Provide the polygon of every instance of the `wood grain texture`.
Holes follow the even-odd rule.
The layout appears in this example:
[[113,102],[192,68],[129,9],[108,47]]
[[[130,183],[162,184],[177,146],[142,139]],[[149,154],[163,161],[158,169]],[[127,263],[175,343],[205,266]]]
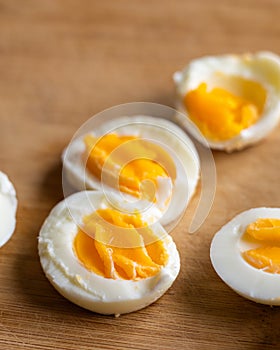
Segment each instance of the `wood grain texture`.
[[62,197],[60,153],[79,126],[92,115],[106,108],[122,103],[136,101],[151,101],[173,106],[174,90],[171,77],[174,71],[181,68],[192,58],[208,54],[270,50],[280,54],[280,4],[278,0],[211,0],[207,1],[105,0],[45,0],[0,0],[0,169],[7,173],[16,186],[19,202],[16,233],[0,251],[0,349],[172,349],[280,349],[280,310],[250,302],[238,296],[221,281],[212,269],[209,258],[209,246],[214,233],[227,221],[240,212],[251,207],[280,205],[279,128],[259,145],[235,154],[215,153],[218,180],[215,201],[210,215],[198,233],[192,236],[186,234],[194,203],[173,234],[180,252],[182,265],[180,274],[173,286],[159,301],[144,310],[117,318],[97,315],[75,306],[60,296],[47,281],[40,267],[37,251],[37,236],[41,225],[50,210]]

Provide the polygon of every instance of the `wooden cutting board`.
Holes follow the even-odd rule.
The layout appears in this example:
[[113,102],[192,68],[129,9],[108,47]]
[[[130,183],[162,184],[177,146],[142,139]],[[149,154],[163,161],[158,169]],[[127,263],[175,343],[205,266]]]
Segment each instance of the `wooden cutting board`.
[[173,232],[181,257],[181,271],[174,285],[160,300],[144,310],[117,318],[97,315],[77,307],[60,296],[47,281],[40,267],[37,251],[37,236],[41,225],[52,207],[63,198],[61,182],[61,153],[78,127],[90,117],[103,109],[125,102],[148,101],[174,106],[174,90],[171,77],[174,71],[181,68],[192,58],[210,54],[253,52],[265,49],[280,53],[280,4],[278,0],[193,1],[175,0],[149,1],[45,0],[0,0],[0,169],[8,174],[17,189],[19,204],[16,231],[12,238],[0,251],[0,349],[193,349],[280,349],[280,308],[259,305],[244,299],[229,289],[213,271],[209,258],[209,246],[214,233],[236,214],[251,207],[280,205],[279,127],[262,143],[238,153],[228,154],[215,152],[217,183],[215,201],[206,222],[195,235],[189,235],[187,230],[198,194],[183,219]]

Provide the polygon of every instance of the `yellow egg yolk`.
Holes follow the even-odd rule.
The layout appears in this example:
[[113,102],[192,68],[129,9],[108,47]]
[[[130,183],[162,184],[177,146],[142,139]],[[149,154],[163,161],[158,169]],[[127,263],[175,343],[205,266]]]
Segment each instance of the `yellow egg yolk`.
[[164,149],[158,145],[135,136],[121,136],[114,134],[108,134],[98,139],[91,135],[87,135],[84,139],[86,150],[84,155],[87,169],[100,180],[114,187],[118,186],[119,190],[139,198],[142,197],[152,201],[155,197],[155,192],[158,187],[158,178],[170,178],[174,180],[176,176],[176,169],[173,161],[169,154]]
[[[188,112],[190,117],[204,135],[208,138],[214,141],[221,141],[230,139],[238,135],[243,130],[255,124],[261,115],[266,95],[265,89],[259,83],[242,79],[242,82],[238,81],[240,94],[233,93],[221,87],[215,87],[209,91],[206,83],[202,83],[195,89],[188,92],[184,99],[184,103]],[[234,85],[236,79],[232,78]]]
[[260,218],[256,221],[250,224],[247,228],[245,234],[249,237],[256,243],[260,243],[260,246],[257,248],[248,250],[243,252],[243,256],[246,261],[255,268],[262,269],[267,272],[274,273],[280,273],[280,219],[265,218],[265,219]]
[[[83,230],[79,229],[77,234],[74,239],[73,248],[80,262],[89,270],[105,278],[135,280],[146,278],[156,275],[168,260],[168,256],[162,240],[157,239],[151,244],[145,245],[144,242],[148,235],[154,235],[143,221],[142,223],[140,214],[129,215],[121,213],[113,209],[100,209],[95,212],[85,217]],[[104,221],[110,224],[116,228],[129,228],[128,233],[124,238],[121,233],[121,240],[131,239],[137,248],[124,248],[110,244],[112,237],[112,232],[108,232]],[[141,236],[141,228],[145,233],[146,237]],[[88,233],[95,234],[93,239]],[[114,230],[113,235],[118,233]]]

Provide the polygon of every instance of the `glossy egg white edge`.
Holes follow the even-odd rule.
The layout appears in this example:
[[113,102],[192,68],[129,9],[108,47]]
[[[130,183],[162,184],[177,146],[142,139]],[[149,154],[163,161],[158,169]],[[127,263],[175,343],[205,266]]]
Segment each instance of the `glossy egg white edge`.
[[[143,308],[154,302],[163,295],[172,284],[178,275],[180,267],[180,261],[178,252],[175,244],[170,236],[166,235],[164,239],[164,245],[169,255],[168,262],[157,275],[144,279],[135,281],[118,279],[108,279],[98,275],[88,270],[78,260],[73,250],[73,240],[76,235],[78,227],[71,214],[74,212],[76,216],[87,215],[92,209],[87,204],[83,210],[83,204],[86,196],[94,204],[95,208],[106,207],[106,201],[102,193],[97,191],[83,191],[72,195],[55,206],[44,223],[40,231],[39,236],[38,247],[41,265],[47,277],[51,283],[59,293],[72,302],[82,307],[95,312],[103,314],[113,314],[117,315],[132,312]],[[160,224],[154,224],[154,233],[161,235],[164,230]]]
[[[263,115],[255,124],[248,128],[241,131],[241,133],[231,139],[223,141],[214,141],[207,139],[209,146],[213,149],[224,150],[228,152],[241,149],[257,142],[258,142],[271,132],[277,125],[280,119],[280,57],[274,53],[262,51],[254,54],[249,54],[237,55],[231,54],[219,56],[208,56],[193,60],[181,71],[176,72],[173,76],[177,94],[176,101],[176,107],[183,115],[178,113],[176,120],[179,124],[186,128],[190,133],[200,141],[204,139],[190,120],[185,107],[183,103],[183,99],[187,92],[194,89],[201,83],[211,80],[211,75],[215,72],[220,72],[229,75],[235,75],[261,83],[267,91],[267,100],[264,107]],[[189,120],[185,121],[186,115]]]
[[17,200],[15,188],[9,179],[6,174],[0,171],[0,247],[2,247],[11,237],[15,229],[16,223]]
[[237,293],[246,298],[259,303],[271,305],[280,305],[280,274],[272,274],[253,267],[242,258],[241,251],[242,247],[240,244],[240,240],[248,225],[260,218],[275,218],[280,219],[280,208],[254,208],[243,212],[230,221],[217,232],[212,241],[210,249],[210,256],[212,264],[216,272],[223,281]]
[[[172,199],[166,213],[161,217],[161,222],[164,226],[168,225],[178,217],[182,215],[182,213],[195,192],[200,175],[200,163],[198,154],[194,145],[190,139],[183,130],[174,123],[164,119],[154,117],[138,115],[140,116],[125,117],[119,118],[106,123],[92,132],[93,135],[97,137],[116,131],[120,135],[133,135],[146,138],[160,143],[170,155],[170,149],[173,153],[178,175],[174,184]],[[93,175],[87,170],[81,156],[85,149],[83,140],[83,136],[73,140],[64,151],[62,156],[63,164],[63,170],[69,183],[77,190],[93,189],[114,192],[113,189],[103,184]]]

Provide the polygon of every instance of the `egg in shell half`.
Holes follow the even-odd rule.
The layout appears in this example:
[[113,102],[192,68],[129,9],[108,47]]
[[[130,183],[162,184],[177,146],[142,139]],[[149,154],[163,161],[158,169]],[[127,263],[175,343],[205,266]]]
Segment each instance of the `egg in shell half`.
[[177,108],[186,115],[186,118],[178,113],[177,120],[183,127],[188,129],[198,139],[205,138],[211,148],[228,151],[239,150],[262,139],[272,131],[278,123],[280,118],[280,57],[270,52],[259,52],[254,54],[211,56],[204,57],[193,60],[180,72],[173,74],[177,92]]
[[251,209],[240,214],[230,221],[217,232],[212,241],[210,251],[210,256],[213,267],[217,273],[225,283],[240,295],[253,301],[264,304],[273,305],[280,305],[280,208],[266,208],[264,207]]
[[4,245],[11,237],[15,229],[16,221],[17,200],[15,188],[7,176],[7,175],[0,171],[0,247]]
[[116,209],[110,206],[103,193],[98,191],[82,191],[68,197],[54,207],[42,227],[39,236],[38,246],[41,265],[48,279],[58,292],[77,305],[97,313],[118,315],[142,309],[162,296],[173,283],[179,273],[180,263],[179,255],[174,242],[159,223],[148,224],[154,221],[154,217],[149,217],[146,212],[140,214],[135,203],[134,211],[129,214]]
[[169,225],[181,216],[194,193],[199,179],[200,166],[198,154],[190,138],[175,124],[167,120],[155,117],[139,115],[114,119],[105,123],[86,134],[74,139],[63,152],[63,171],[67,179],[74,188],[79,190],[90,189],[103,190],[113,203],[129,200],[135,201],[152,211],[164,226]]

